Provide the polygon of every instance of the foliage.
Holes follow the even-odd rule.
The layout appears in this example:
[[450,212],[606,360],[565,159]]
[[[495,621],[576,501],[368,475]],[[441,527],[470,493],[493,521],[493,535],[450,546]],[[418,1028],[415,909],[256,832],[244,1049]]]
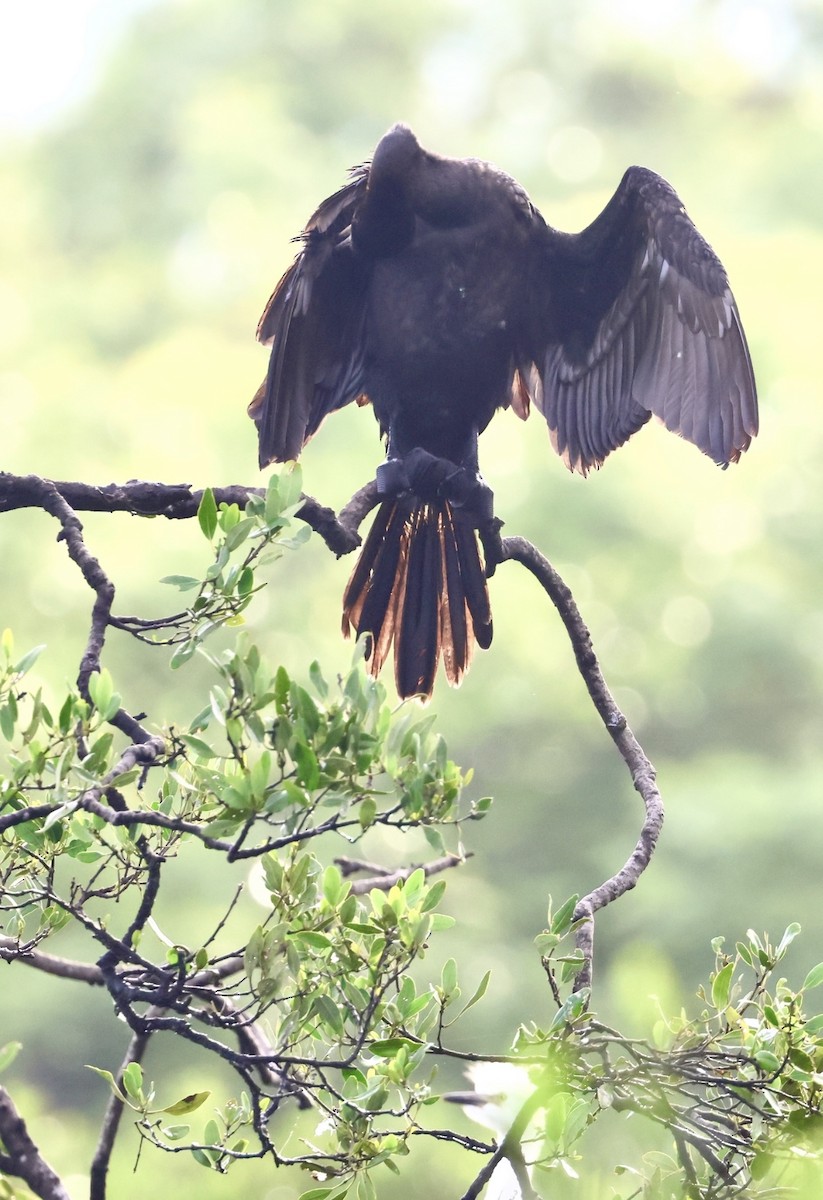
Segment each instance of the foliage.
[[[304,538],[285,535],[299,490],[299,473],[286,471],[241,515],[234,508],[217,509],[208,490],[199,511],[200,527],[216,551],[204,580],[173,580],[197,595],[190,609],[152,627],[161,639],[175,642],[173,669],[199,650],[213,670],[209,701],[184,730],[163,730],[161,758],[142,764],[115,739],[122,700],[105,668],[91,675],[88,701],[72,691],[53,715],[40,690],[26,690],[37,650],[16,659],[10,633],[3,636],[5,666],[0,677],[0,728],[7,743],[7,772],[1,787],[3,957],[36,965],[42,944],[70,923],[82,930],[98,961],[79,968],[87,982],[107,987],[116,1007],[140,1039],[166,1029],[230,1063],[238,1077],[238,1098],[226,1100],[195,1143],[178,1119],[204,1104],[206,1091],[159,1105],[134,1059],[116,1076],[97,1066],[121,1101],[137,1111],[142,1135],[160,1145],[188,1143],[197,1162],[223,1171],[238,1158],[271,1153],[277,1161],[342,1175],[357,1174],[406,1152],[420,1106],[430,1099],[427,1039],[452,995],[427,988],[419,994],[409,968],[425,954],[430,937],[453,920],[437,911],[446,883],[427,881],[428,874],[460,863],[460,854],[446,855],[441,831],[484,814],[489,802],[462,802],[463,777],[431,723],[411,706],[392,713],[382,685],[366,678],[360,665],[332,686],[313,665],[310,689],[266,668],[256,647],[243,634],[224,652],[212,653],[201,643],[221,621],[234,623],[255,589],[254,567]],[[235,897],[214,933],[189,947],[156,919],[169,872],[188,842],[235,863],[258,862],[268,915],[251,930],[234,918]],[[421,826],[442,859],[424,868],[377,872],[369,886],[352,885],[326,854],[358,844],[372,828],[404,830]],[[286,1154],[268,1125],[282,1105],[323,1115],[326,1133],[301,1153]],[[230,926],[241,941],[223,946]]]
[[[535,940],[556,1009],[550,1024],[521,1023],[506,1053],[465,1052],[455,1043],[454,1023],[484,997],[491,973],[487,972],[465,1001],[452,957],[434,978],[420,969],[432,941],[455,920],[440,911],[446,880],[431,877],[463,863],[462,826],[488,813],[490,801],[464,798],[465,776],[450,759],[432,718],[410,704],[391,710],[383,687],[356,667],[331,685],[314,663],[306,686],[267,665],[242,629],[228,648],[213,651],[208,639],[221,624],[236,625],[258,586],[254,570],[304,540],[291,529],[301,479],[287,469],[242,514],[206,491],[197,516],[215,557],[203,579],[174,577],[173,584],[195,595],[189,610],[135,631],[173,645],[172,670],[198,655],[210,668],[209,702],[183,727],[122,744],[122,699],[105,667],[91,674],[87,698],[72,690],[53,711],[29,680],[42,646],[18,657],[8,630],[1,641],[0,730],[8,748],[0,793],[1,951],[4,959],[106,989],[133,1036],[119,1071],[92,1065],[111,1090],[110,1107],[131,1109],[142,1142],[175,1153],[186,1152],[203,1168],[224,1173],[240,1161],[262,1157],[312,1174],[304,1200],[368,1200],[377,1194],[382,1166],[396,1174],[420,1137],[442,1140],[521,1170],[523,1194],[550,1194],[559,1171],[572,1180],[581,1170],[583,1136],[605,1110],[644,1118],[665,1130],[671,1149],[618,1169],[648,1200],[684,1196],[707,1200],[769,1196],[791,1160],[818,1154],[823,1099],[823,1019],[806,1014],[806,993],[823,982],[821,963],[797,991],[775,975],[800,927],[791,925],[776,947],[751,931],[730,956],[716,939],[717,961],[698,1014],[662,1017],[652,1044],[626,1037],[598,1019],[577,977],[584,965],[574,896],[561,905]],[[506,1065],[520,1074],[520,1098],[490,1144],[438,1122],[438,1064],[453,1059]],[[181,936],[163,901],[179,857],[202,855],[201,880],[209,878],[208,856],[255,869],[249,881],[263,896],[265,916],[259,921],[227,891],[219,924],[193,944]],[[175,1098],[173,1071],[152,1082],[141,1064],[150,1039],[169,1034],[228,1065],[236,1087],[217,1095],[205,1086]],[[386,830],[407,834],[420,828],[438,858],[396,870],[340,854]],[[42,948],[69,926],[81,937],[80,960],[59,959]],[[13,1040],[0,1049],[0,1066],[10,1066],[21,1046]],[[107,1162],[114,1146],[104,1127],[97,1155]],[[481,1171],[468,1195],[479,1195]]]

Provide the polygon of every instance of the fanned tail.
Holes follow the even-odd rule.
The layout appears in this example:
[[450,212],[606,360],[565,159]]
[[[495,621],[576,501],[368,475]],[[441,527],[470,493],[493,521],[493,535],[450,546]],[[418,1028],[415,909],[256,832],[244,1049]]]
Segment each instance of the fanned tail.
[[343,633],[370,634],[368,664],[371,675],[378,676],[393,643],[396,687],[401,698],[416,696],[430,698],[441,655],[449,683],[457,686],[469,667],[475,642],[485,650],[492,641],[492,621],[486,580],[477,538],[470,514],[444,500],[432,501],[392,499],[381,504],[344,593]]

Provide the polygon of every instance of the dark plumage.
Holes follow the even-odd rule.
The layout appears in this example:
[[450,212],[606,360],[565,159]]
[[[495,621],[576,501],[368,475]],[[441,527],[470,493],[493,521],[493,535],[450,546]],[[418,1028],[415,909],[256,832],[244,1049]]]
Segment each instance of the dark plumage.
[[580,234],[553,231],[514,180],[486,162],[445,158],[424,151],[409,128],[396,124],[379,142],[370,165],[355,168],[348,183],[320,205],[303,232],[301,251],[270,297],[257,336],[272,347],[268,376],[249,408],[258,427],[260,465],[296,458],[326,415],[355,399],[369,398],[387,443],[387,460],[378,471],[378,490],[385,495],[345,592],[343,628],[371,634],[370,668],[376,675],[393,643],[399,695],[430,695],[441,653],[449,681],[457,684],[468,667],[474,641],[487,648],[492,638],[491,613],[475,527],[492,516],[491,493],[478,473],[477,440],[497,408],[510,406],[525,419],[533,402],[544,415],[554,447],[570,468],[586,474],[654,415],[722,466],[737,460],[757,431],[757,402],[753,372],[740,319],[723,266],[691,222],[674,190],[652,171],[631,166],[603,212]]

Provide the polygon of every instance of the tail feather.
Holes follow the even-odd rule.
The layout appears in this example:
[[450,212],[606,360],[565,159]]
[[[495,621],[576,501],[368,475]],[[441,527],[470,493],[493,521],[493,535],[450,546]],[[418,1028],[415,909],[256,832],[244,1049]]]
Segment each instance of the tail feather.
[[401,622],[395,629],[395,674],[398,691],[401,696],[420,694],[431,695],[441,650],[440,606],[442,589],[440,535],[437,523],[430,519],[426,508],[418,508],[412,515]]
[[450,508],[444,511],[444,535],[441,543],[442,573],[445,583],[441,597],[441,618],[443,625],[442,643],[444,666],[449,683],[456,687],[470,662],[472,643],[467,618],[467,610],[464,598],[460,570],[459,555]]
[[370,672],[376,676],[394,645],[396,686],[400,697],[431,695],[441,654],[449,683],[458,685],[469,666],[475,641],[485,649],[492,639],[491,611],[477,537],[470,515],[444,501],[386,500],[379,509],[344,594],[343,631],[372,635],[368,658]]
[[[477,536],[473,527],[464,519],[456,519],[454,523],[457,548],[457,555],[461,568],[462,583],[477,642],[482,649],[488,649],[492,640],[492,617],[486,577],[481,565],[477,545]],[[463,517],[463,513],[457,512],[455,518]]]

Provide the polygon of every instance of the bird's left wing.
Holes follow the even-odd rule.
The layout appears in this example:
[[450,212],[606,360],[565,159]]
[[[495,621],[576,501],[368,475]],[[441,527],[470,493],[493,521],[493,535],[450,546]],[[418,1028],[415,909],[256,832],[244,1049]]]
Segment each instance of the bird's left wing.
[[321,204],[301,234],[302,247],[295,261],[280,280],[263,313],[257,331],[258,340],[272,347],[267,377],[248,409],[258,428],[260,466],[296,458],[326,415],[356,398],[362,390],[365,299],[368,280],[365,268],[351,249],[351,222],[365,194],[368,167],[356,168],[349,183]]
[[690,220],[674,190],[655,172],[632,166],[602,214],[579,235],[562,234],[546,227],[543,249],[537,256],[536,311],[540,328],[535,330],[533,355],[539,378],[530,390],[546,418],[555,447],[571,468],[584,472],[598,465],[654,414],[672,431],[691,441],[721,466],[737,460],[758,430],[757,403],[752,366],[737,307],[722,264]]

